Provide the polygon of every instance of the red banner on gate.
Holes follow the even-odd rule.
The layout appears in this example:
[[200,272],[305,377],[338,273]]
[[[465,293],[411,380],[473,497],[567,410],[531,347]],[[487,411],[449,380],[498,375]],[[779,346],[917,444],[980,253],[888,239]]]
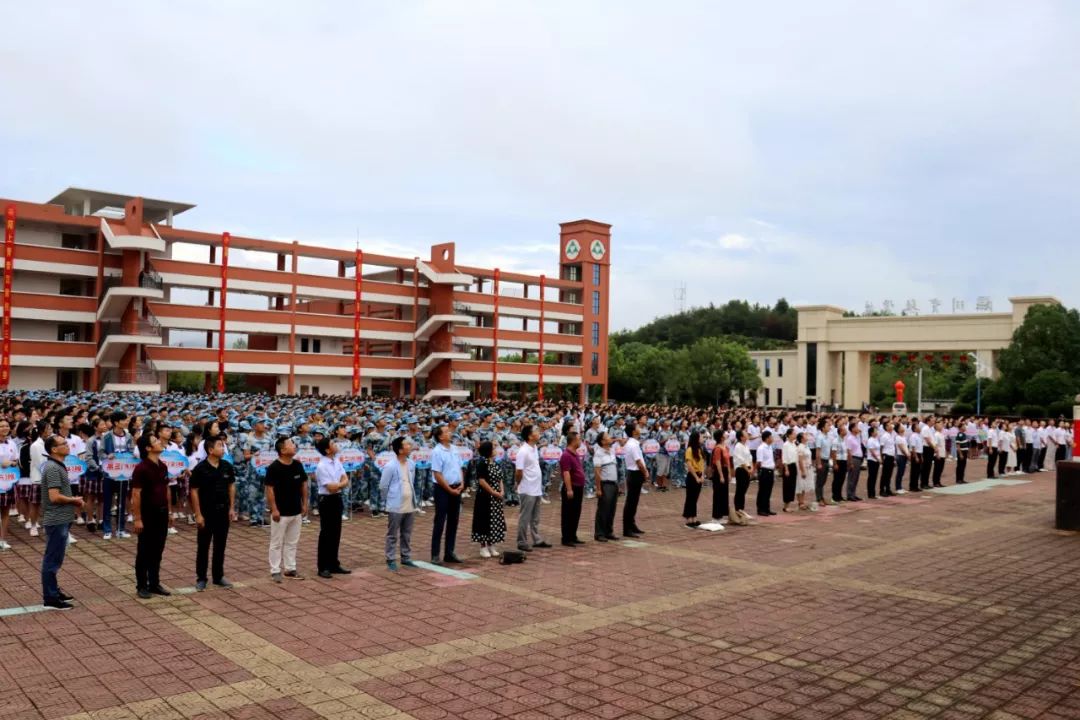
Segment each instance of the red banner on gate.
[[353,369],[352,388],[352,393],[355,397],[360,394],[360,326],[362,291],[362,271],[363,253],[358,247],[355,254],[354,317]]
[[220,313],[217,390],[220,394],[225,391],[225,368],[226,334],[227,283],[228,277],[228,260],[231,235],[226,231],[222,236],[222,260],[220,294]]
[[0,329],[2,333],[2,352],[0,352],[0,388],[6,389],[10,383],[11,333],[11,300],[14,254],[16,214],[15,204],[8,204],[5,210],[4,231],[3,305],[2,322]]

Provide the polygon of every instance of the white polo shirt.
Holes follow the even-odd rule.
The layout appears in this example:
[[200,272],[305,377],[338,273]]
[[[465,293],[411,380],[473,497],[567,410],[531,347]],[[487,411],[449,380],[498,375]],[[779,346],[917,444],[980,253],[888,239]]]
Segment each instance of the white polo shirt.
[[542,477],[537,448],[525,442],[519,448],[515,462],[515,470],[522,470],[522,477],[517,488],[517,494],[534,497],[542,495]]

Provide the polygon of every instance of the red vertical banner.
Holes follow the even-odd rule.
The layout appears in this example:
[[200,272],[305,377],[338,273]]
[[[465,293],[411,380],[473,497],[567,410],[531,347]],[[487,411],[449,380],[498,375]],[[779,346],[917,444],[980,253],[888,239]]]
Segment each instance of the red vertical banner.
[[493,338],[492,363],[492,400],[498,400],[498,342],[500,269],[495,267],[493,282],[493,328],[492,332]]
[[352,394],[357,397],[361,392],[360,382],[360,333],[362,290],[362,252],[358,247],[355,254],[354,316],[353,370],[352,387]]
[[545,299],[546,275],[540,275],[540,305],[539,350],[538,381],[538,400],[542,402],[544,399],[544,338],[545,313]]
[[10,381],[11,336],[11,310],[16,214],[15,204],[8,204],[5,210],[4,233],[3,303],[2,322],[2,353],[0,353],[0,388],[8,388]]
[[219,302],[220,306],[219,319],[220,317],[219,332],[218,365],[217,391],[222,394],[225,390],[225,363],[226,341],[226,318],[227,296],[228,264],[231,235],[226,231],[222,236],[222,258],[220,295]]

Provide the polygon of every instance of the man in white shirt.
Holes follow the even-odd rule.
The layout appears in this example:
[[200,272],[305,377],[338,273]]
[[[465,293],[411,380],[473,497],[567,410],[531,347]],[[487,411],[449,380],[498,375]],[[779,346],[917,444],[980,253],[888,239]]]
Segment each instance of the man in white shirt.
[[318,573],[321,578],[328,579],[334,574],[349,574],[351,571],[341,566],[338,556],[343,508],[342,491],[349,486],[349,479],[337,457],[338,446],[329,438],[322,438],[316,448],[322,456],[316,468],[316,478],[318,489],[320,527],[317,556]]
[[632,538],[642,535],[644,531],[639,528],[636,522],[636,513],[642,486],[649,481],[649,473],[640,446],[639,440],[641,431],[636,423],[632,423],[626,428],[627,438],[624,447],[624,459],[626,470],[626,497],[623,510],[623,535]]
[[933,434],[933,452],[934,456],[933,477],[933,487],[942,487],[941,479],[947,453],[945,436],[943,430],[943,425],[941,421],[935,423]]
[[540,434],[536,426],[529,424],[522,428],[521,438],[525,442],[519,448],[515,462],[515,478],[520,499],[520,508],[517,538],[517,548],[525,552],[531,552],[532,548],[548,548],[552,546],[544,541],[540,532],[540,499],[543,494],[542,477],[537,447]]
[[994,478],[998,454],[998,441],[997,422],[991,423],[986,433],[987,437],[986,443],[987,453],[987,478]]
[[909,490],[912,492],[921,492],[921,485],[920,480],[922,473],[923,455],[924,445],[922,437],[915,429],[917,421],[914,421],[908,431],[907,443],[910,450],[911,469],[909,483]]
[[762,433],[762,441],[756,452],[759,486],[756,505],[759,516],[768,516],[777,514],[770,510],[771,494],[775,477],[775,458],[772,447],[773,439],[772,433],[767,430]]
[[746,525],[748,517],[744,510],[745,506],[745,498],[750,482],[750,474],[753,470],[753,457],[746,444],[746,431],[738,430],[735,434],[736,441],[731,451],[733,464],[735,471],[736,486],[733,509],[730,519],[733,524]]
[[891,483],[896,457],[895,437],[893,431],[892,421],[886,421],[879,435],[880,450],[882,457],[882,462],[880,488],[880,494],[884,497],[893,496]]
[[935,451],[934,448],[934,432],[933,427],[930,423],[932,419],[928,417],[926,421],[921,422],[919,432],[921,438],[923,443],[923,455],[921,468],[920,485],[921,490],[931,487],[931,477],[934,466]]

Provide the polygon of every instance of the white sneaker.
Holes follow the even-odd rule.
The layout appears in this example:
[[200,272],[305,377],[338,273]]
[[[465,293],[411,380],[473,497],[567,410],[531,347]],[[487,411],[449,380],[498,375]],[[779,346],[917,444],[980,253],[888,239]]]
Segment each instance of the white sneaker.
[[585,499],[588,500],[592,500],[596,498],[596,497],[595,493],[591,492],[590,492],[585,495]]
[[490,558],[491,554],[487,546],[482,546],[480,552],[480,556],[484,558]]
[[421,507],[418,507],[416,511],[418,514],[425,515],[427,514],[425,510]]
[[541,499],[541,503],[545,504],[549,504],[552,502],[545,496],[541,496],[540,501]]
[[341,517],[343,521],[346,521],[350,519],[348,515],[349,514],[343,513]]
[[117,533],[117,537],[121,539],[126,539],[131,537],[131,533],[122,530]]
[[11,545],[5,541],[4,540],[0,540],[0,551],[4,550],[8,550],[11,549]]
[[462,497],[467,499],[471,497],[471,493],[469,491],[465,491],[462,493]]
[[81,526],[85,525],[85,521],[83,517],[82,516],[78,516],[76,520],[76,524]]
[[38,537],[39,535],[39,529],[37,525],[35,525],[30,528],[29,533],[30,537]]
[[32,530],[33,524],[28,520],[27,519],[24,523],[24,529],[28,530]]
[[193,525],[197,524],[193,514],[188,514],[187,519],[187,524],[189,525]]
[[170,527],[167,532],[168,535],[176,535],[178,534],[178,530],[174,527]]
[[132,514],[128,513],[126,517],[127,522],[131,523],[134,519]]
[[902,495],[907,494],[907,491],[902,488],[897,490],[894,492],[898,495]]
[[9,509],[9,517],[17,516],[18,512],[17,508],[13,507]]
[[309,517],[303,517],[301,523],[302,521],[302,525],[310,525],[311,521]]
[[649,492],[648,489],[643,486],[641,489],[641,493],[642,495],[646,495],[650,493]]
[[810,504],[810,511],[813,512],[818,512],[819,508],[819,504],[815,501]]
[[76,544],[78,542],[76,538],[72,535],[69,532],[68,537],[67,544],[70,545]]
[[102,539],[106,541],[110,541],[113,537],[112,533],[103,533],[103,537]]
[[493,557],[500,557],[501,553],[498,549],[493,546],[489,547],[492,558]]

